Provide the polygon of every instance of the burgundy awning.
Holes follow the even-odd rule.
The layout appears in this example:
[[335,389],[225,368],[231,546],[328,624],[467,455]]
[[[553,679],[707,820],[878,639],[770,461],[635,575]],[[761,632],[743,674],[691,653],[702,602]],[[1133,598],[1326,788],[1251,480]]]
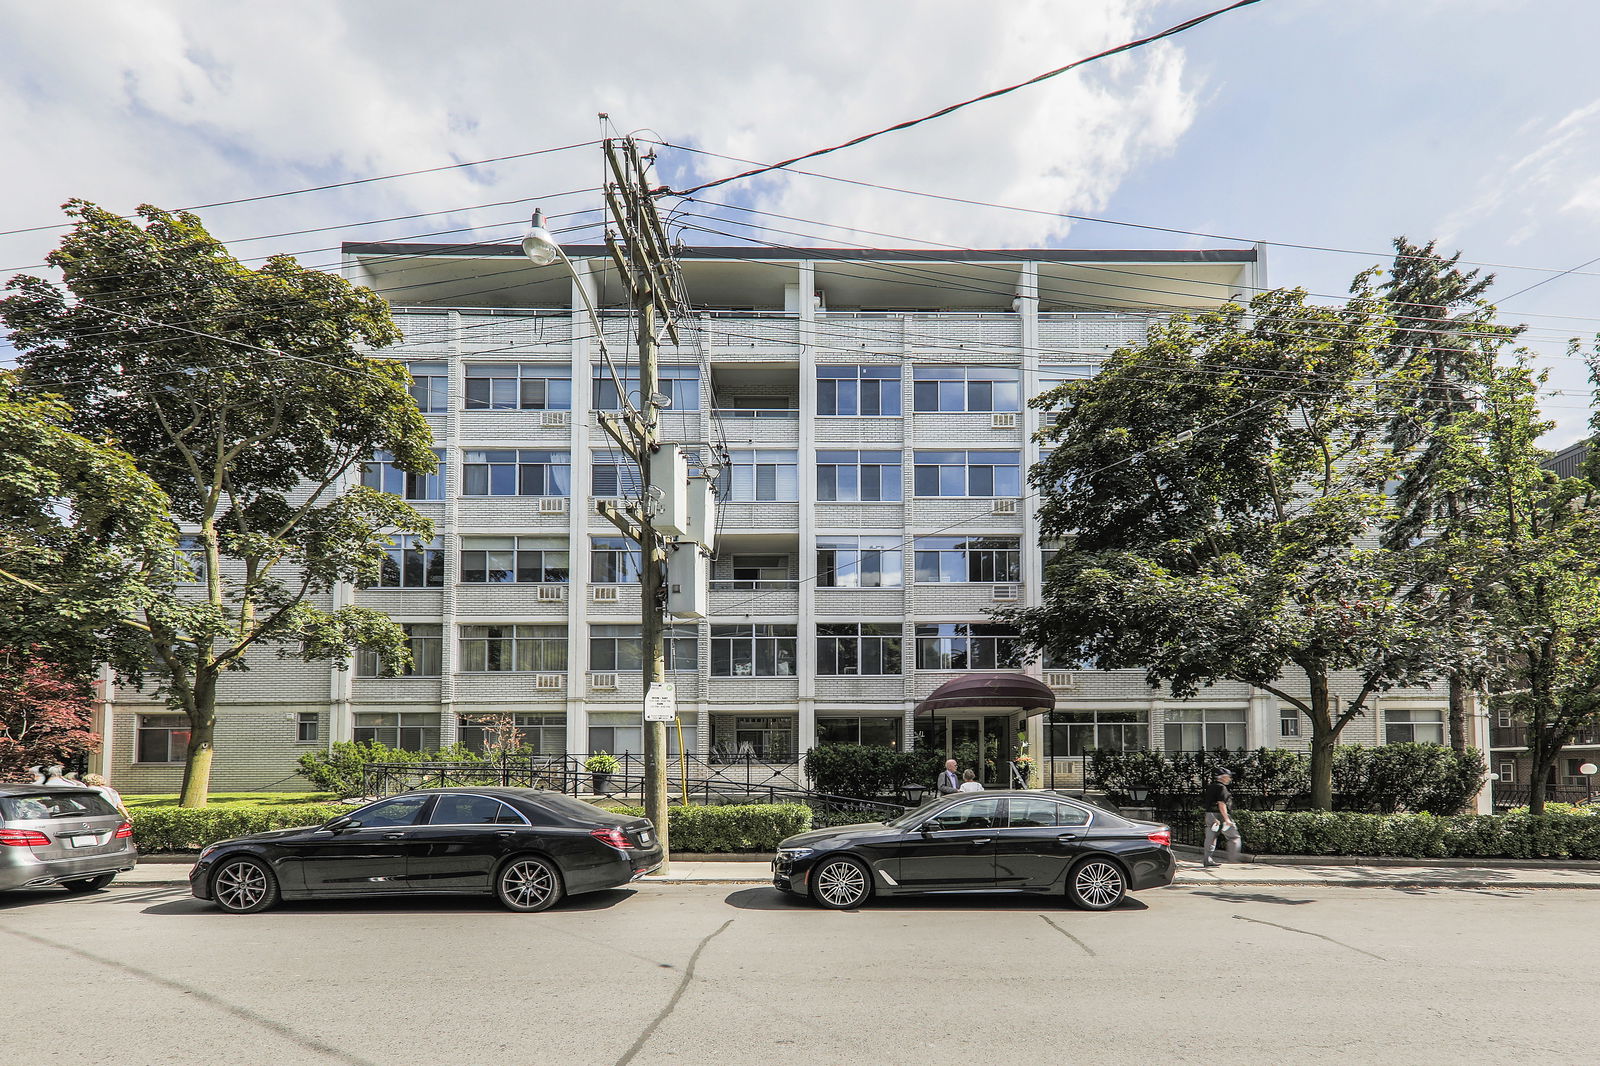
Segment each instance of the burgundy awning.
[[943,684],[916,706],[915,713],[919,715],[969,709],[1004,709],[1023,712],[1028,716],[1053,710],[1055,706],[1055,697],[1051,689],[1039,679],[1020,673],[970,675],[953,679]]

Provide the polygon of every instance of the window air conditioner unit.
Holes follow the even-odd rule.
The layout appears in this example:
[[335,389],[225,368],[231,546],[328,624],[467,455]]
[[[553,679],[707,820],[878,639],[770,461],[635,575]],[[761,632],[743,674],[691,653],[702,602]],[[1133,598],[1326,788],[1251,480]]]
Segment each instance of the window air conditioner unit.
[[992,513],[999,515],[1015,515],[1019,513],[1019,501],[1016,499],[994,499],[992,507]]
[[590,672],[590,689],[598,691],[613,691],[617,689],[617,681],[618,675],[614,672]]
[[563,497],[545,497],[539,499],[538,513],[542,515],[558,515],[565,514],[567,510],[567,499]]
[[547,428],[559,428],[567,426],[569,421],[569,412],[562,410],[545,410],[542,416],[542,427]]
[[1065,670],[1045,671],[1044,678],[1047,686],[1055,690],[1071,690],[1076,687],[1073,672]]
[[992,427],[998,429],[1013,429],[1017,427],[1018,423],[1018,417],[1016,413],[1004,413],[998,412],[992,414]]
[[1002,584],[993,586],[992,597],[995,602],[1015,602],[1019,599],[1020,593],[1019,585],[1014,584]]
[[602,585],[591,587],[591,600],[596,603],[619,603],[619,587],[612,585]]
[[559,690],[563,688],[563,674],[537,674],[535,680],[535,689],[544,691]]
[[538,586],[538,601],[543,602],[562,602],[565,598],[565,585],[544,583]]

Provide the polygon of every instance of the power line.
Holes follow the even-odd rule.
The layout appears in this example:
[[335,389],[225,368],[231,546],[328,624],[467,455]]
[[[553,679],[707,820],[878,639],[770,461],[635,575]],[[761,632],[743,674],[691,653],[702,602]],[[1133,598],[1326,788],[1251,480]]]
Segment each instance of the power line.
[[1136,49],[1160,40],[1179,34],[1221,15],[1255,3],[1261,0],[1238,0],[1233,4],[1190,19],[1154,34],[1118,45],[1014,84],[944,107],[921,117],[900,122],[829,147],[813,150],[777,163],[758,166],[746,171],[697,185],[682,191],[673,191],[663,187],[654,191],[653,195],[684,196],[746,178],[789,167],[795,163],[829,154],[861,144],[887,134],[907,129],[948,115],[971,105],[996,98],[1045,81],[1099,60]]

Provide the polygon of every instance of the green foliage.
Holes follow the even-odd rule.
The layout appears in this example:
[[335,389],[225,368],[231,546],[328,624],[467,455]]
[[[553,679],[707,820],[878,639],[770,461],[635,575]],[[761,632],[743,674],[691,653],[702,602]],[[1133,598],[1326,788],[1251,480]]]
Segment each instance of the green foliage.
[[[440,762],[475,764],[485,762],[480,755],[458,744],[435,752],[415,752],[392,748],[376,741],[353,742],[343,741],[332,744],[331,750],[306,752],[298,760],[299,772],[320,790],[333,793],[345,799],[364,794],[364,769],[370,763],[417,764]],[[482,783],[475,778],[468,783]]]
[[828,795],[867,799],[897,795],[911,785],[931,786],[937,777],[944,761],[942,753],[932,750],[900,751],[884,747],[847,744],[833,744],[814,747],[804,757],[805,770],[816,791]]
[[[675,805],[669,808],[669,841],[674,851],[711,853],[760,852],[775,851],[779,841],[812,828],[812,813],[809,807],[796,804],[765,804],[690,806]],[[644,817],[644,808],[616,806],[605,808],[617,813]]]
[[1600,818],[1564,813],[1436,816],[1425,813],[1384,815],[1342,812],[1264,811],[1239,810],[1235,816],[1248,850],[1258,854],[1330,855],[1419,858],[1600,859]]
[[599,774],[610,774],[615,773],[619,765],[617,758],[605,752],[595,752],[584,761],[584,769],[590,773]]
[[193,851],[218,841],[270,830],[321,824],[333,818],[349,813],[351,808],[340,805],[317,805],[296,803],[279,805],[223,805],[201,808],[170,806],[139,806],[130,808],[135,842],[142,852]]
[[[1485,771],[1481,754],[1474,750],[1458,752],[1444,746],[1407,743],[1374,747],[1344,746],[1335,749],[1333,764],[1333,802],[1336,809],[1386,814],[1401,811],[1428,811],[1437,814],[1455,814],[1480,790]],[[1270,794],[1275,804],[1292,806],[1310,801],[1310,757],[1304,753],[1268,748],[1249,750],[1218,749],[1210,752],[1094,751],[1089,760],[1089,779],[1119,803],[1131,803],[1130,792],[1138,788],[1154,796],[1196,794],[1213,780],[1216,769],[1223,766],[1234,772],[1233,787],[1241,806],[1250,807],[1253,793]]]

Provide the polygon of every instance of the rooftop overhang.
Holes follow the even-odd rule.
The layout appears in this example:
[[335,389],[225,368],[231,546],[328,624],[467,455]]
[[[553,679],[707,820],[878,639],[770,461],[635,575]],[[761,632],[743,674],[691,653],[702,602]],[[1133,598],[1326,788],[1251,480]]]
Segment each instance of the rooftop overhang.
[[947,714],[968,711],[999,711],[1027,717],[1048,713],[1055,708],[1055,694],[1040,679],[1021,673],[972,674],[943,683],[915,707],[916,716]]

